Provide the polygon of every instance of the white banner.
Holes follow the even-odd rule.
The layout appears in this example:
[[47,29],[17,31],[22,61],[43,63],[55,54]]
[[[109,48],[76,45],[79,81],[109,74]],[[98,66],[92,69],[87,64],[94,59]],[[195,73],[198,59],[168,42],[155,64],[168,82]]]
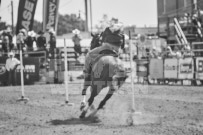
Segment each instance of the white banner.
[[163,78],[163,60],[161,59],[151,59],[150,61],[149,68],[150,78],[156,79],[161,78]]
[[179,59],[179,79],[193,79],[194,73],[194,65],[193,58],[186,58],[184,59]]
[[177,79],[178,77],[178,60],[176,59],[165,59],[164,66],[164,78],[173,78]]
[[196,79],[200,79],[203,80],[203,58],[201,57],[197,57],[196,60]]

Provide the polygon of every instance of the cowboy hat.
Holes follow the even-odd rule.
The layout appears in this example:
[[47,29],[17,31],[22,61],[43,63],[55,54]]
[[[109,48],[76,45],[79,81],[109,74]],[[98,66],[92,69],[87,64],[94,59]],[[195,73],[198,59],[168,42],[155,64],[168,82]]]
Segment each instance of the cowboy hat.
[[53,28],[50,28],[49,31],[50,34],[55,34],[55,32]]
[[33,31],[29,31],[28,34],[28,36],[35,37],[36,35],[37,34]]
[[71,32],[75,34],[80,34],[80,31],[77,29],[76,29]]
[[24,36],[27,36],[27,32],[26,29],[22,28],[24,29],[20,29],[19,33],[23,33]]
[[16,55],[12,52],[9,52],[8,55],[9,56],[13,56]]

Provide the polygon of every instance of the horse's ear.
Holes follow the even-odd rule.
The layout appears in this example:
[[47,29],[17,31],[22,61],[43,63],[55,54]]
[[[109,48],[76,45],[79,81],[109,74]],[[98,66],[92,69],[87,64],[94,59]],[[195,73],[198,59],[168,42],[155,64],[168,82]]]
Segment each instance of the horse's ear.
[[91,36],[94,37],[95,36],[91,31]]

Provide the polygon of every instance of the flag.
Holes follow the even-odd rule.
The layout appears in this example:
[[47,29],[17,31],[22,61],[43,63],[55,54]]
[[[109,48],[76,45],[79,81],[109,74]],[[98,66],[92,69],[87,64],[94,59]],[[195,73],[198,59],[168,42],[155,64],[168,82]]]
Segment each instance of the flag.
[[27,30],[28,31],[32,30],[33,26],[35,11],[37,3],[37,0],[21,0],[19,1],[18,12],[18,16],[16,30],[16,34],[18,34],[20,29],[24,29],[23,28]]
[[57,32],[58,16],[58,12],[59,0],[44,0],[43,7],[43,31],[45,32],[51,29],[52,29],[56,32]]

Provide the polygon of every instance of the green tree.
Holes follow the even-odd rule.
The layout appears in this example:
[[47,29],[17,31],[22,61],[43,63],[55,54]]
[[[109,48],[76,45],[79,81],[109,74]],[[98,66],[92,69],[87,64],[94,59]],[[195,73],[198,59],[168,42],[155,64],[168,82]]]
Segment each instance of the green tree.
[[70,14],[72,15],[65,14],[67,15],[59,15],[58,22],[57,34],[59,35],[68,34],[66,33],[71,33],[73,29],[77,29],[76,28],[80,30],[80,31],[84,31],[85,29],[85,21],[80,18],[78,18],[76,14]]
[[34,30],[37,34],[39,31],[42,31],[42,22],[40,22],[36,20],[34,20],[33,27],[33,32]]

